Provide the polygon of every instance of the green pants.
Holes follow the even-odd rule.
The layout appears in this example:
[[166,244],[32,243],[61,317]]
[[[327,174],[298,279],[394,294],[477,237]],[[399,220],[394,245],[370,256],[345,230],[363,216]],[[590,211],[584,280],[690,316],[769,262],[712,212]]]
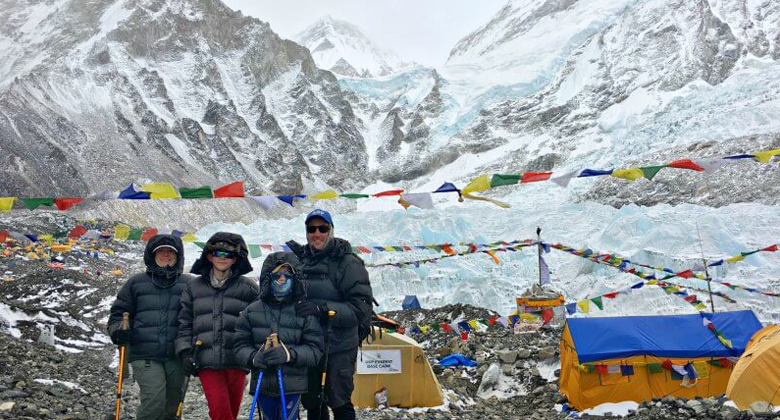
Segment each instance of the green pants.
[[174,358],[165,361],[137,360],[132,362],[133,375],[140,388],[140,404],[137,414],[137,420],[168,420],[176,418],[175,413],[182,396],[182,388],[185,375],[180,361]]

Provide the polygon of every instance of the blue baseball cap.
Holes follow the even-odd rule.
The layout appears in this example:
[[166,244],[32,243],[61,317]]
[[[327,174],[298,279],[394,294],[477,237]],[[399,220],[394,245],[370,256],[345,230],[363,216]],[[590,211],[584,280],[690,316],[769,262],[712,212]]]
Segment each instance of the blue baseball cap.
[[305,221],[306,225],[312,218],[318,217],[323,219],[332,227],[334,226],[332,218],[329,212],[321,209],[315,209],[307,215]]

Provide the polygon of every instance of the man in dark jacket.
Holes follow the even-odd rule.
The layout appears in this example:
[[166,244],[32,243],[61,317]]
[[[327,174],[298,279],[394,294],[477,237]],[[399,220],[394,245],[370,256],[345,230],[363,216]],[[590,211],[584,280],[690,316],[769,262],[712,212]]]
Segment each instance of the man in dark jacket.
[[[243,312],[236,327],[234,339],[236,357],[253,370],[250,391],[255,392],[259,369],[265,372],[261,386],[260,406],[263,412],[263,418],[269,420],[296,420],[298,416],[300,397],[308,388],[307,368],[316,366],[322,357],[324,350],[324,340],[319,320],[312,316],[305,317],[295,313],[294,303],[303,298],[303,285],[297,275],[295,267],[299,260],[291,253],[278,252],[268,256],[263,265],[260,278],[260,297]],[[282,415],[279,397],[280,393],[277,372],[282,372],[288,417],[284,419]],[[271,348],[263,346],[271,333],[276,333],[281,347]]]
[[[368,275],[362,260],[354,254],[348,241],[334,237],[333,220],[327,211],[316,209],[306,217],[307,245],[302,246],[292,241],[287,244],[300,260],[305,281],[307,299],[296,302],[296,311],[302,316],[314,316],[319,319],[325,333],[327,355],[318,367],[309,370],[309,391],[302,399],[310,420],[329,419],[329,414],[321,399],[332,409],[336,420],[355,420],[355,411],[351,401],[351,395],[354,389],[353,379],[359,343],[358,326],[362,320],[370,319],[372,308],[372,293]],[[324,397],[320,392],[322,372],[327,370]],[[335,312],[335,316],[329,320],[329,311]]]
[[182,292],[179,316],[179,329],[175,345],[177,355],[181,358],[186,369],[196,371],[202,385],[209,407],[209,415],[212,420],[236,420],[246,380],[247,367],[234,356],[233,334],[239,315],[258,295],[258,287],[255,281],[244,276],[253,270],[248,258],[248,249],[241,235],[219,231],[208,240],[199,259],[193,264],[191,272],[199,275],[188,283]]
[[[146,271],[131,277],[120,290],[111,308],[108,323],[108,332],[114,344],[128,344],[128,359],[133,369],[133,375],[140,387],[140,406],[137,413],[137,419],[148,420],[152,419],[166,420],[175,419],[175,412],[182,395],[184,372],[181,364],[175,356],[173,342],[177,332],[177,318],[180,307],[181,292],[191,277],[182,273],[184,262],[183,244],[180,238],[170,235],[156,235],[148,241],[144,255]],[[124,312],[129,313],[130,329],[124,331],[121,327]]]

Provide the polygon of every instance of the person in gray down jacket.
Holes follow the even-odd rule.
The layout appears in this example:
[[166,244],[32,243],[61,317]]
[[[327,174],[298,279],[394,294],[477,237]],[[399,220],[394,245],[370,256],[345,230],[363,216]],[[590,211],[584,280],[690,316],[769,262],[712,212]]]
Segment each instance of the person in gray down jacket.
[[244,276],[253,270],[248,258],[248,248],[241,235],[218,231],[207,241],[200,257],[192,266],[191,272],[199,275],[190,281],[182,292],[179,316],[179,328],[175,345],[177,354],[188,371],[195,371],[200,380],[209,406],[209,415],[212,420],[233,420],[237,418],[246,380],[247,366],[236,358],[234,351],[233,334],[239,315],[258,295],[258,286],[254,280]]
[[[327,354],[318,366],[309,370],[309,391],[303,397],[302,403],[306,409],[309,420],[325,420],[329,418],[328,407],[332,409],[336,420],[355,420],[355,411],[351,401],[351,395],[354,389],[354,375],[360,338],[359,329],[362,320],[369,320],[372,312],[372,292],[368,274],[361,259],[353,253],[349,241],[334,237],[333,220],[327,211],[316,209],[305,218],[307,245],[301,245],[291,241],[287,244],[300,260],[307,298],[296,302],[296,310],[299,315],[314,316],[320,320],[325,336]],[[327,370],[324,398],[320,391],[322,374]],[[335,312],[335,316],[329,320],[329,311]]]
[[[180,309],[180,295],[191,276],[183,274],[184,258],[183,245],[180,238],[170,235],[156,235],[148,241],[144,254],[145,272],[133,276],[123,285],[111,307],[108,322],[108,332],[114,344],[128,344],[128,360],[131,364],[134,377],[140,388],[140,405],[137,412],[137,419],[148,420],[166,420],[175,419],[175,412],[182,395],[182,387],[185,375],[180,362],[175,356],[173,342],[177,332],[177,316]],[[124,331],[121,327],[124,312],[129,313],[130,328]]]
[[[296,273],[297,259],[293,253],[278,252],[268,256],[263,265],[260,280],[260,297],[241,314],[234,337],[236,357],[253,370],[250,391],[255,392],[259,370],[266,372],[262,380],[259,401],[265,420],[294,420],[298,418],[300,396],[307,391],[308,385],[307,369],[318,364],[324,352],[324,337],[318,320],[313,316],[303,316],[296,313],[294,303],[304,297],[303,285]],[[283,419],[280,406],[278,372],[282,374],[288,417]],[[280,346],[275,348],[265,347],[266,339],[273,333],[277,334]]]

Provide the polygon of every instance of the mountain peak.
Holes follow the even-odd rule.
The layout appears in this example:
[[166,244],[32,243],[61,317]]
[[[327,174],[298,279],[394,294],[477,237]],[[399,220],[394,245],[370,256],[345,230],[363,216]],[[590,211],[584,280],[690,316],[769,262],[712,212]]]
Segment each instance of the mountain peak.
[[376,77],[390,75],[412,67],[415,64],[405,62],[393,52],[377,45],[357,26],[349,22],[337,19],[326,15],[292,38],[298,43],[308,48],[318,66],[341,76],[354,77]]

